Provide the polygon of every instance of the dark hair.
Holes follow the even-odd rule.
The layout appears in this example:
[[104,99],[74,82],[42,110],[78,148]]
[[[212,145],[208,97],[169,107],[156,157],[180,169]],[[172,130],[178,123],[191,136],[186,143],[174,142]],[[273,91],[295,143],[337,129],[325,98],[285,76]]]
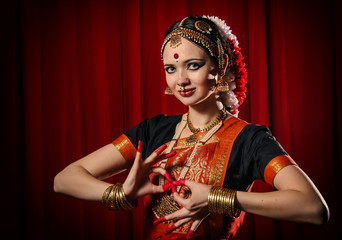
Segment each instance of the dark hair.
[[[182,27],[198,32],[199,32],[197,28],[195,27],[195,23],[200,20],[210,25],[211,29],[210,33],[200,32],[203,35],[207,37],[214,43],[218,46],[217,39],[218,38],[219,38],[221,42],[224,52],[225,53],[229,55],[229,46],[227,46],[225,39],[222,39],[222,37],[219,33],[219,31],[217,28],[216,24],[209,19],[201,16],[195,16],[191,15],[187,17],[186,17],[183,22]],[[164,39],[173,31],[178,28],[180,24],[183,21],[177,21],[169,28],[164,37]],[[191,41],[203,49],[207,52],[209,56],[211,56],[216,63],[217,63],[217,58],[213,57],[210,53],[208,49],[199,44],[194,41]],[[162,54],[164,50],[165,49],[162,49]]]

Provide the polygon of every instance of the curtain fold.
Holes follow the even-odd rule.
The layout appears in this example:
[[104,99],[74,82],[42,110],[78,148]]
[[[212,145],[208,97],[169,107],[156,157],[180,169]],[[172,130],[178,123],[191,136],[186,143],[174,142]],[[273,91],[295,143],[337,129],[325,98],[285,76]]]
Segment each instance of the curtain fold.
[[[245,222],[235,239],[337,239],[342,237],[341,226],[341,152],[341,62],[340,5],[339,1],[249,0],[237,1],[210,0],[165,1],[149,0],[129,0],[125,1],[93,0],[18,0],[6,4],[2,11],[1,24],[4,28],[2,66],[1,76],[4,83],[2,101],[7,117],[3,119],[4,139],[8,139],[4,146],[6,196],[12,201],[8,208],[8,231],[21,230],[13,233],[14,238],[57,239],[143,239],[143,213],[140,207],[133,213],[112,212],[102,209],[100,203],[83,201],[53,192],[53,178],[59,171],[72,162],[108,143],[141,121],[159,114],[180,114],[186,112],[186,108],[172,96],[165,96],[163,92],[166,85],[160,50],[165,32],[170,25],[190,14],[216,15],[225,20],[237,36],[245,58],[249,75],[247,99],[240,109],[240,117],[250,122],[267,125],[281,144],[315,183],[327,201],[331,211],[331,219],[327,225],[318,227],[277,221],[247,214]],[[258,180],[253,191],[264,191],[271,190]],[[125,181],[126,172],[107,180],[111,182]]]

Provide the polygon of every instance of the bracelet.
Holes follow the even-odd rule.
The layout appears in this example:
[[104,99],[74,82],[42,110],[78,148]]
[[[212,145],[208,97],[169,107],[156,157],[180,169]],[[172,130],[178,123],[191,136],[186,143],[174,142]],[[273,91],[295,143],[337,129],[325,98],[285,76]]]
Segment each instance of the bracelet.
[[208,196],[208,209],[210,213],[219,214],[219,215],[228,216],[234,218],[236,218],[240,216],[241,210],[236,208],[235,209],[235,204],[236,190],[213,186],[210,190]]
[[103,207],[109,210],[113,210],[130,211],[134,210],[137,206],[138,205],[138,201],[137,200],[133,201],[128,201],[125,194],[121,183],[117,183],[108,187],[104,192],[102,198],[102,203]]

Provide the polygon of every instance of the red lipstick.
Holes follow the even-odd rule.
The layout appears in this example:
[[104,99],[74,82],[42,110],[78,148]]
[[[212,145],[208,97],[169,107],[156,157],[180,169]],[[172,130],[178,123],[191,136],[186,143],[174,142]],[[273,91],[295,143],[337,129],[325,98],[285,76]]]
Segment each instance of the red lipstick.
[[179,91],[179,92],[182,97],[188,97],[194,94],[195,90],[195,88],[190,88],[192,89],[184,89],[183,91]]

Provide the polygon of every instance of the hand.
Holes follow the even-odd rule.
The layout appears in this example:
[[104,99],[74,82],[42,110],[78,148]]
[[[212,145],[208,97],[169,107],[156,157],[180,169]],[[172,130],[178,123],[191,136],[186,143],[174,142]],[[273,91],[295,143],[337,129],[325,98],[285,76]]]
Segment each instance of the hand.
[[208,207],[208,195],[211,187],[212,186],[182,179],[184,180],[175,181],[171,183],[174,185],[185,185],[191,190],[191,194],[190,198],[186,199],[183,198],[176,192],[173,193],[175,201],[183,207],[179,210],[169,215],[160,218],[155,221],[154,224],[157,224],[164,221],[169,221],[171,220],[176,221],[174,225],[169,228],[165,233],[166,235],[170,233],[177,228],[193,220],[190,230],[187,235],[187,239],[190,239],[192,234],[196,231],[198,227],[205,218],[209,215]]
[[176,153],[175,151],[165,154],[160,155],[161,152],[165,150],[166,145],[164,145],[154,152],[147,158],[143,162],[142,158],[142,143],[143,142],[139,141],[135,160],[131,169],[124,183],[123,182],[123,187],[127,200],[131,201],[132,200],[151,194],[159,193],[163,192],[163,187],[155,185],[150,182],[149,175],[152,173],[158,173],[163,175],[167,173],[165,169],[158,167],[152,167],[155,163],[163,159],[173,157]]

